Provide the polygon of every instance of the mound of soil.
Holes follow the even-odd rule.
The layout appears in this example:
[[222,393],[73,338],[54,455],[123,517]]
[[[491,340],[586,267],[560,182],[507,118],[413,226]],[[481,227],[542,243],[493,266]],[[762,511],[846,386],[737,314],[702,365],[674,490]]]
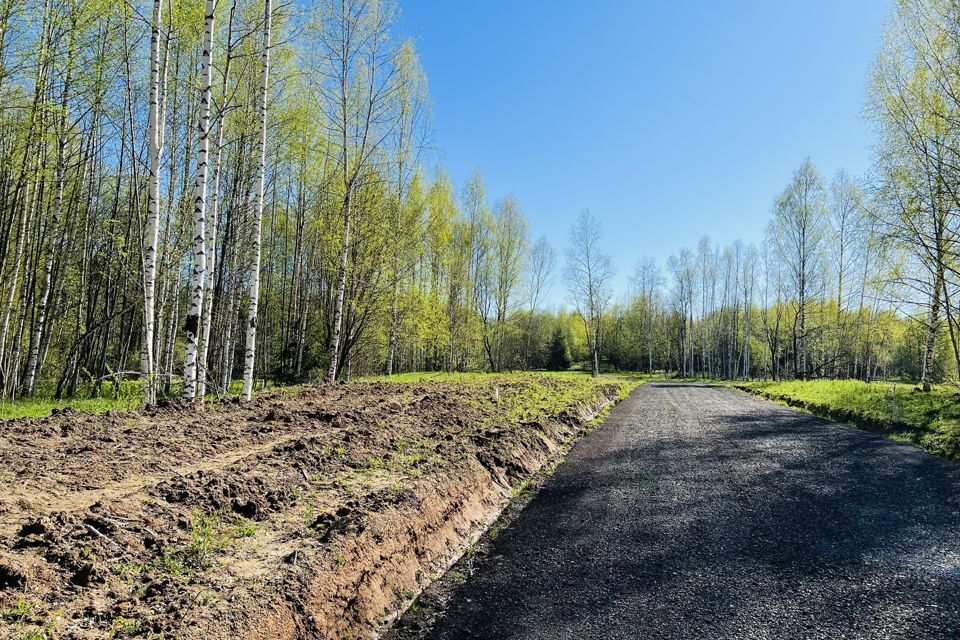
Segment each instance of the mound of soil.
[[106,638],[110,637],[217,638],[375,638],[424,586],[448,567],[509,500],[514,487],[529,477],[624,389],[618,384],[551,379],[486,378],[468,382],[406,384],[362,383],[334,386],[307,386],[267,395],[247,404],[226,403],[211,407],[177,405],[145,412],[93,416],[67,410],[46,419],[23,419],[0,424],[0,637]]

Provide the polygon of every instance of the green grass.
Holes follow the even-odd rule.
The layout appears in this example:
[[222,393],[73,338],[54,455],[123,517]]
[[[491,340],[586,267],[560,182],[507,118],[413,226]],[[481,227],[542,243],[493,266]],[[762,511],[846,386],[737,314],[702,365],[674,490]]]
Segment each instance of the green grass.
[[26,599],[21,595],[13,605],[7,609],[0,611],[0,620],[11,623],[22,623],[32,611],[34,604]]
[[[54,397],[54,386],[49,384],[42,385],[34,397],[10,400],[0,400],[0,420],[29,417],[36,418],[50,416],[54,410],[70,408],[87,413],[96,414],[111,411],[129,411],[138,409],[141,405],[142,388],[140,382],[135,380],[129,380],[117,384],[108,381],[103,383],[99,389],[88,389],[72,397],[60,399]],[[242,380],[232,380],[226,398],[238,397],[242,389]],[[175,382],[168,398],[174,399],[179,397],[181,390],[180,382]],[[264,386],[258,387],[257,393],[276,388],[275,383],[269,382]],[[212,394],[207,395],[208,404],[218,399]]]
[[481,372],[414,372],[394,374],[392,376],[380,375],[365,376],[357,378],[356,382],[380,382],[403,383],[440,382],[459,382],[480,381],[488,379],[494,376],[503,376],[509,378],[516,378],[524,376],[567,378],[575,378],[590,377],[587,372],[578,371],[556,372],[541,372],[516,372],[496,374]]
[[[567,371],[531,371],[502,373],[498,374],[482,372],[416,372],[395,374],[391,376],[377,375],[360,377],[355,381],[364,382],[418,383],[423,382],[453,382],[476,381],[488,379],[494,376],[501,376],[513,379],[535,378],[576,379],[592,379],[590,372],[581,370],[569,370]],[[620,381],[642,382],[663,377],[637,372],[612,372],[601,374],[599,381],[614,379]]]
[[[117,385],[107,380],[96,391],[89,389],[74,397],[59,399],[54,398],[54,389],[52,385],[42,385],[36,396],[8,401],[0,400],[0,420],[29,417],[34,418],[48,417],[55,410],[70,408],[86,413],[96,414],[111,411],[129,411],[139,409],[141,401],[141,384],[135,380],[128,380]],[[482,381],[494,375],[504,376],[508,380],[516,380],[525,378],[590,379],[589,372],[581,371],[541,372],[494,374],[475,372],[460,373],[430,372],[403,373],[390,376],[371,376],[356,378],[356,382],[382,382],[403,383],[436,382],[459,382]],[[622,372],[601,375],[601,380],[625,381],[637,384],[657,377],[639,373]],[[242,381],[233,380],[226,397],[238,397],[241,391]],[[257,391],[283,389],[269,381],[265,387]],[[179,382],[173,386],[170,398],[179,398]],[[214,401],[216,396],[208,395],[208,402]]]
[[866,382],[851,380],[810,380],[805,381],[762,381],[739,382],[734,385],[747,388],[768,398],[807,410],[817,415],[849,423],[862,428],[881,432],[897,439],[912,442],[937,455],[960,460],[960,396],[953,387],[941,386],[926,394],[913,385],[888,382]]
[[26,399],[0,402],[0,420],[28,417],[47,417],[56,409],[63,409],[68,407],[88,413],[102,413],[112,410],[131,410],[139,407],[139,399],[134,400],[123,398],[118,399],[105,397],[85,398],[73,398],[57,400],[53,398],[37,397]]

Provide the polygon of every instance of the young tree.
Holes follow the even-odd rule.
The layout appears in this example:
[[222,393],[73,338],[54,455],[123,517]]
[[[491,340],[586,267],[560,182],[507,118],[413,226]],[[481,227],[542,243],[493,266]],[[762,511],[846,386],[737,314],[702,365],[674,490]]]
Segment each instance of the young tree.
[[374,156],[382,147],[392,127],[389,116],[396,94],[395,51],[389,47],[390,30],[395,19],[395,7],[387,1],[347,0],[325,0],[321,5],[321,23],[315,31],[323,64],[319,89],[324,100],[331,140],[335,147],[340,180],[342,231],[337,269],[327,381],[335,381],[346,359],[342,337],[355,199],[362,182],[370,176]]
[[601,245],[601,226],[599,220],[588,211],[583,211],[570,231],[570,243],[567,249],[565,274],[569,291],[577,312],[583,323],[586,335],[591,363],[591,372],[594,377],[599,376],[599,354],[601,342],[602,319],[611,298],[610,282],[615,274],[609,255],[603,252]]
[[550,341],[547,358],[547,369],[551,371],[564,371],[570,368],[572,362],[570,352],[565,333],[562,326],[559,323],[555,328]]
[[387,351],[386,373],[389,377],[393,373],[401,315],[400,304],[401,284],[410,274],[414,266],[418,235],[420,207],[418,202],[408,202],[411,182],[414,178],[420,155],[425,143],[428,115],[426,78],[411,42],[407,42],[400,46],[397,57],[397,91],[395,123],[390,141],[395,163],[395,199],[393,203],[394,214],[391,219],[392,244],[391,307]]
[[679,256],[670,256],[666,265],[673,276],[674,284],[673,294],[675,314],[678,321],[678,368],[684,377],[690,377],[694,376],[693,365],[693,312],[692,308],[694,299],[693,286],[694,279],[692,257],[689,249],[685,248],[680,251]]
[[636,264],[631,282],[636,288],[640,299],[643,316],[642,321],[647,357],[647,372],[652,374],[654,369],[654,326],[656,319],[655,308],[658,303],[658,295],[663,284],[663,278],[655,259],[649,256],[641,259]]
[[528,310],[524,341],[523,368],[529,368],[531,360],[536,318],[542,298],[549,290],[552,278],[552,274],[556,264],[556,253],[545,237],[540,237],[531,249],[528,263],[526,288],[528,299]]
[[514,294],[523,272],[523,262],[527,246],[527,222],[515,199],[510,195],[495,204],[493,221],[494,229],[491,249],[493,264],[493,276],[495,321],[492,333],[488,340],[488,354],[492,370],[498,372],[503,369],[507,321],[515,307]]

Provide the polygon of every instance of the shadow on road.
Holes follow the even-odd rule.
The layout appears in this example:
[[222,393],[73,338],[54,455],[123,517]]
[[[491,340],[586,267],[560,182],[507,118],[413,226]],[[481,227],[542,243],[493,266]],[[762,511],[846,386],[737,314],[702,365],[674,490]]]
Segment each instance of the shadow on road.
[[495,539],[491,559],[458,592],[429,638],[719,638],[954,637],[960,626],[960,531],[958,465],[907,446],[708,384],[648,384],[613,412],[604,425],[579,445],[514,524]]

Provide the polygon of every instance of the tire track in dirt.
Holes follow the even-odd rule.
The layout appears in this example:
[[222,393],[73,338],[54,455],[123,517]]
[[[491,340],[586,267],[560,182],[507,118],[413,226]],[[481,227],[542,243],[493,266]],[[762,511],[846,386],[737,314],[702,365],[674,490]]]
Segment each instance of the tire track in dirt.
[[0,618],[0,638],[10,623],[18,630],[52,627],[60,639],[101,639],[137,631],[188,640],[227,638],[370,638],[457,557],[508,501],[513,490],[585,426],[590,416],[624,391],[618,382],[528,377],[481,378],[471,382],[317,386],[213,408],[175,407],[152,412],[95,416],[68,412],[46,419],[3,423],[0,462],[16,481],[0,483],[0,613],[27,607],[26,614]]

